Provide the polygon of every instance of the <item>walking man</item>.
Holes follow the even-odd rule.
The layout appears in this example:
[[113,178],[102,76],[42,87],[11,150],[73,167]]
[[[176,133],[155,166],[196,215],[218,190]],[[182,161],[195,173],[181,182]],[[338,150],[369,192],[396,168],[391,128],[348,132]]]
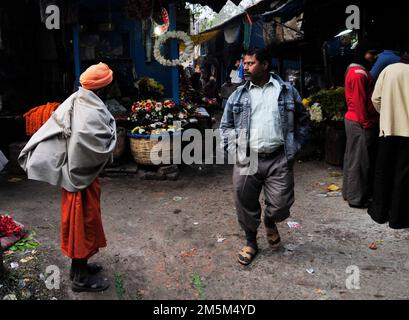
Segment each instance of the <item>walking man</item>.
[[285,220],[290,216],[290,209],[294,201],[294,188],[293,163],[296,154],[306,142],[309,125],[309,114],[302,104],[300,96],[295,88],[270,71],[272,58],[266,49],[255,49],[247,52],[244,56],[244,73],[246,82],[235,90],[227,101],[220,127],[223,149],[231,152],[231,137],[244,137],[246,153],[256,154],[257,160],[256,174],[242,174],[242,164],[236,162],[233,173],[234,197],[240,226],[244,230],[247,242],[238,255],[238,262],[244,265],[250,264],[258,252],[257,237],[257,231],[261,221],[261,207],[258,199],[263,188],[266,207],[264,214],[264,223],[266,228],[267,240],[273,249],[277,249],[280,244],[280,237],[276,224]]
[[35,133],[22,151],[19,157],[19,163],[27,173],[29,179],[47,182],[62,188],[61,245],[62,253],[72,259],[70,278],[73,282],[72,287],[73,291],[104,291],[109,285],[97,273],[101,270],[101,266],[87,263],[88,259],[97,253],[99,249],[106,246],[106,241],[101,218],[100,198],[101,192],[98,175],[110,159],[116,144],[116,127],[114,119],[103,102],[106,88],[112,81],[113,73],[106,64],[100,63],[88,68],[80,77],[81,87],[58,107],[58,108],[41,128]]

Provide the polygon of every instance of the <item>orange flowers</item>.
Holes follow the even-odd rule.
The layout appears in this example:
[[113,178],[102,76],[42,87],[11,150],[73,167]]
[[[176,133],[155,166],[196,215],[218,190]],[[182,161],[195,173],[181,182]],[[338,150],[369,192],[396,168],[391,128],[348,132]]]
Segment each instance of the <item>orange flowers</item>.
[[32,136],[49,118],[53,112],[57,109],[60,103],[54,102],[52,103],[47,103],[46,105],[42,105],[31,109],[26,113],[22,116],[26,119],[26,133],[28,136]]

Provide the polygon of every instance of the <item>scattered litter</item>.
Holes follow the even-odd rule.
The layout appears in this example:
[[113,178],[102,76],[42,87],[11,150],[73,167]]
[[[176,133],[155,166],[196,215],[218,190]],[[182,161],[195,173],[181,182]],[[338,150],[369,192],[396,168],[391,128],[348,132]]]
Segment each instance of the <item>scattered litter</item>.
[[21,293],[22,298],[25,300],[26,300],[30,299],[32,295],[30,291],[28,290],[23,290]]
[[342,192],[336,191],[332,191],[334,192],[329,192],[327,193],[328,197],[340,197],[342,196]]
[[314,272],[316,271],[312,268],[307,269],[305,270],[310,274],[316,273]]
[[316,197],[323,198],[328,197],[328,194],[326,193],[318,193],[320,194],[316,194]]
[[318,182],[318,185],[323,186],[326,184],[323,182]]
[[17,300],[17,298],[15,294],[10,294],[5,296],[4,295],[3,300]]
[[197,249],[195,248],[190,249],[192,250],[186,251],[182,251],[180,255],[182,257],[192,257],[196,255],[197,253]]
[[331,185],[330,185],[327,187],[328,191],[339,191],[340,189],[340,187],[339,187],[334,184],[333,184]]
[[176,196],[172,199],[177,202],[182,200],[183,198],[179,196]]
[[302,229],[302,227],[298,222],[290,221],[291,222],[287,222],[287,226],[288,225],[290,229]]
[[342,172],[338,172],[334,171],[332,172],[330,172],[330,177],[338,178],[336,177],[342,177]]
[[318,289],[316,289],[316,293],[318,294],[325,295],[328,293],[324,290]]
[[51,300],[58,300],[56,297],[52,297]]
[[22,181],[22,179],[20,178],[11,178],[7,181],[11,183],[16,183]]
[[19,261],[22,263],[26,263],[34,259],[34,257],[33,256],[29,256],[29,257],[24,258]]
[[196,225],[199,225],[199,222],[195,222],[192,224]]
[[380,244],[381,246],[384,242],[384,240],[377,240],[373,242],[372,242],[368,247],[373,250],[376,250],[377,249]]
[[218,236],[217,239],[218,237],[217,242],[220,243],[221,243],[225,241],[227,239],[222,237],[223,236]]
[[298,245],[290,244],[286,244],[288,245],[284,245],[285,250],[292,252],[296,250],[295,249],[299,246]]
[[45,281],[45,277],[43,273],[42,272],[39,276],[40,280]]
[[21,289],[25,287],[26,285],[25,281],[22,279],[20,279],[18,283],[18,287]]
[[17,269],[19,266],[20,265],[16,262],[12,262],[10,265],[11,268],[13,269]]
[[178,209],[176,209],[172,212],[175,214],[179,214],[182,210]]
[[376,242],[373,242],[369,245],[369,249],[374,250],[378,249],[377,248],[377,246]]

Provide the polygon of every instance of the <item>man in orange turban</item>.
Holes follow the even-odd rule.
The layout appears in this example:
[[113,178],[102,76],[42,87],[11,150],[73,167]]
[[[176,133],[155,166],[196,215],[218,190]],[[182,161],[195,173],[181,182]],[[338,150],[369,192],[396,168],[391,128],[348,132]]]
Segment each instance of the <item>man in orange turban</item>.
[[113,78],[113,71],[104,63],[100,62],[99,64],[93,65],[88,68],[80,77],[80,83],[82,87],[88,90],[97,90],[107,86],[112,82]]
[[43,126],[34,134],[21,153],[19,159],[20,164],[27,173],[29,179],[43,181],[62,187],[61,249],[64,254],[72,259],[70,277],[73,291],[88,291],[93,292],[106,290],[110,285],[97,273],[103,268],[96,264],[88,264],[88,259],[97,253],[99,249],[106,246],[106,241],[102,223],[100,201],[101,190],[98,175],[112,158],[112,153],[116,144],[116,125],[114,119],[103,102],[106,88],[112,81],[114,72],[103,62],[88,68],[80,77],[81,88],[64,101]]

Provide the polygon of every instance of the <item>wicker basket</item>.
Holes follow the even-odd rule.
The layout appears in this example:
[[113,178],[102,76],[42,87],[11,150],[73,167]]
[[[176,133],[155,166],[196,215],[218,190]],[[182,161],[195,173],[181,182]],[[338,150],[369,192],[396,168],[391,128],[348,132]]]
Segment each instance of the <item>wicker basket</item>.
[[[133,134],[128,132],[128,137],[129,135],[131,153],[136,163],[144,165],[158,165],[158,162],[163,162],[160,164],[172,164],[173,160],[173,152],[180,152],[180,150],[174,150],[173,145],[173,137],[175,134],[167,136],[161,140],[155,139],[151,139],[152,135],[143,135]],[[158,138],[161,136],[158,135],[154,138]],[[161,143],[162,141],[167,143]],[[181,148],[179,145],[177,148]]]

